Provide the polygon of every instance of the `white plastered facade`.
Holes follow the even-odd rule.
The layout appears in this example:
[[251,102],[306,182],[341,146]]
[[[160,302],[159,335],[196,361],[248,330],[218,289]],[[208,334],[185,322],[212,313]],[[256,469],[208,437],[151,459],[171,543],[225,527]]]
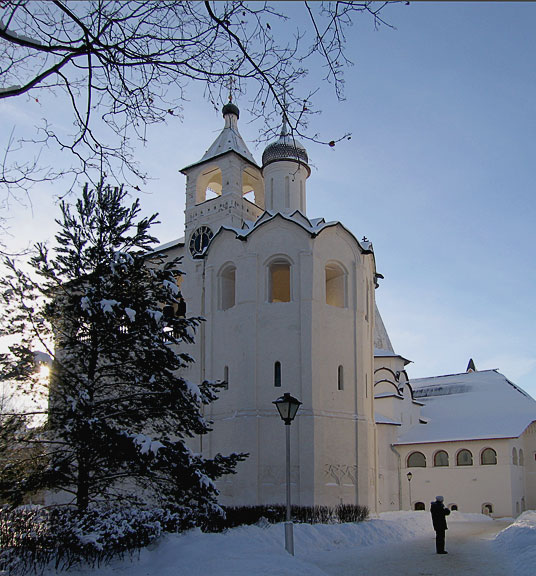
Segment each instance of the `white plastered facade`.
[[[536,437],[529,423],[517,438],[500,438],[493,443],[500,464],[493,466],[412,468],[407,465],[408,454],[419,449],[431,463],[440,442],[401,442],[410,430],[427,428],[426,401],[415,396],[405,368],[409,361],[395,353],[374,302],[378,276],[371,242],[358,239],[340,223],[306,217],[306,181],[310,174],[305,149],[297,142],[295,157],[289,149],[286,132],[266,149],[263,167],[257,165],[238,132],[238,109],[224,106],[225,127],[200,161],[182,170],[187,177],[184,239],[160,247],[159,252],[170,258],[181,256],[185,275],[180,285],[188,315],[205,317],[197,333],[195,343],[184,348],[196,361],[185,373],[190,380],[228,380],[217,401],[206,409],[214,431],[194,441],[191,448],[211,457],[217,453],[248,452],[248,459],[237,466],[237,473],[218,481],[222,504],[271,504],[285,501],[285,428],[272,402],[287,391],[303,403],[291,428],[291,475],[293,503],[303,505],[363,504],[373,511],[406,509],[424,501],[426,508],[437,493],[444,492],[446,503],[455,503],[464,511],[479,512],[488,499],[496,515],[514,515],[517,507],[536,506],[530,487],[536,477]],[[474,454],[491,443],[485,439],[463,438],[448,445],[453,459],[458,447],[471,445]],[[506,464],[506,455],[514,444],[524,447],[525,466]],[[471,495],[489,483],[485,498]],[[413,473],[410,501],[407,471]],[[505,496],[500,487],[509,486]]]

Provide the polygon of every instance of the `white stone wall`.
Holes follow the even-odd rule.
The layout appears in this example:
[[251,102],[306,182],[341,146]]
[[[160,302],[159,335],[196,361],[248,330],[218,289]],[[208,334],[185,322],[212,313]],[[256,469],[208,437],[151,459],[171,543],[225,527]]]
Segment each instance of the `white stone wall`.
[[536,509],[536,423],[532,423],[525,431],[521,437],[522,443],[524,450],[524,488],[526,509]]
[[[368,266],[371,255],[362,255],[354,239],[341,227],[327,229],[315,240],[314,263],[312,346],[313,408],[315,412],[315,444],[320,448],[316,460],[316,483],[322,491],[322,500],[332,503],[341,501],[361,503],[375,509],[376,472],[374,427],[371,391],[372,373],[372,350],[371,346],[372,316],[365,322],[366,294],[365,285],[372,282],[371,270]],[[345,270],[347,291],[346,306],[342,308],[326,304],[325,268],[330,263],[337,263]],[[344,390],[338,390],[337,373],[339,365],[344,367]]]
[[[189,272],[183,286],[191,315],[201,308],[200,295],[205,294],[204,315],[207,319],[191,352],[198,360],[204,358],[205,368],[198,367],[199,375],[211,379],[222,379],[226,365],[229,371],[229,387],[209,409],[209,417],[215,422],[214,431],[203,443],[203,451],[210,456],[217,452],[242,451],[251,453],[248,460],[239,466],[238,474],[222,481],[223,503],[267,503],[284,501],[284,427],[271,402],[287,390],[304,402],[292,427],[293,469],[296,498],[301,504],[336,504],[340,502],[361,502],[374,508],[375,465],[371,391],[366,391],[364,382],[372,380],[370,328],[362,322],[364,305],[361,294],[355,290],[367,272],[355,240],[346,231],[327,230],[315,238],[295,223],[278,218],[261,226],[244,241],[237,240],[233,232],[224,231],[215,238],[205,259],[204,273],[205,287],[198,285],[204,269],[201,262],[188,262]],[[291,263],[291,302],[268,302],[268,266],[273,257],[286,257]],[[325,264],[336,257],[347,271],[348,304],[344,309],[325,304]],[[221,269],[232,263],[236,268],[236,305],[227,310],[219,309],[218,279]],[[277,360],[282,365],[282,387],[274,387],[274,364]],[[344,390],[337,390],[337,367],[344,366]]]
[[400,464],[401,459],[393,446],[396,441],[399,429],[399,426],[388,424],[377,424],[378,438],[378,511],[380,512],[404,509],[402,505],[401,499],[402,485],[401,487]]
[[[193,260],[186,253],[183,265],[186,275],[181,287],[187,304],[188,315],[202,314],[206,319],[200,328],[194,345],[184,347],[197,361],[185,375],[193,380],[223,379],[226,365],[229,373],[229,387],[209,409],[208,415],[214,422],[214,432],[191,446],[211,456],[218,452],[243,451],[251,454],[247,461],[239,465],[238,474],[224,479],[221,483],[222,503],[268,503],[284,501],[284,427],[271,402],[287,390],[304,403],[291,427],[295,502],[305,504],[336,504],[340,502],[360,502],[375,510],[376,496],[375,428],[373,423],[371,321],[364,321],[366,305],[363,286],[372,282],[372,268],[351,235],[341,228],[327,229],[315,238],[297,224],[280,218],[262,225],[244,241],[237,240],[234,233],[224,230],[213,242],[204,260]],[[274,256],[288,258],[291,263],[291,302],[268,302],[268,265]],[[346,307],[329,306],[325,301],[325,265],[336,260],[346,272],[347,294]],[[230,263],[236,267],[236,304],[228,310],[220,310],[219,273]],[[282,387],[274,388],[273,373],[276,360],[282,365]],[[338,365],[344,368],[343,390],[338,390]]]
[[[483,504],[489,503],[493,504],[493,517],[516,516],[516,502],[520,502],[523,497],[523,483],[524,467],[513,465],[511,457],[513,447],[523,444],[520,439],[487,439],[456,442],[447,442],[412,445],[396,446],[402,457],[401,477],[402,481],[403,508],[408,508],[409,489],[407,475],[410,470],[413,475],[411,482],[412,509],[416,502],[424,502],[427,510],[437,494],[444,495],[446,505],[456,504],[461,512],[481,513]],[[427,468],[407,467],[407,456],[414,451],[420,451],[426,456]],[[469,449],[473,455],[473,466],[456,466],[456,453],[463,448]],[[497,465],[480,465],[480,455],[482,450],[489,447],[497,451]],[[445,450],[449,455],[449,467],[433,467],[433,456],[437,450]]]
[[308,178],[309,172],[305,166],[293,161],[278,161],[267,165],[263,170],[263,174],[265,186],[265,195],[266,209],[270,211],[291,214],[298,209],[302,214],[306,214],[306,179]]

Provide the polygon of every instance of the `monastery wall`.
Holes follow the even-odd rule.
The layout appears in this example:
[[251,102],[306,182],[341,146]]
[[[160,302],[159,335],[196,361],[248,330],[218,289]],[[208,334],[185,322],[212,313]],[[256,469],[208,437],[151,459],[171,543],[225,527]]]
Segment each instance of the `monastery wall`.
[[[423,502],[427,510],[437,495],[443,495],[447,506],[457,505],[460,512],[482,513],[486,504],[492,505],[492,516],[497,517],[516,516],[516,501],[521,507],[523,467],[513,464],[511,458],[513,444],[517,442],[509,439],[487,439],[485,440],[470,440],[458,442],[443,442],[400,446],[396,447],[401,454],[402,462],[401,476],[402,482],[403,501],[408,502],[409,496],[409,483],[407,479],[407,472],[412,472],[411,489],[412,510],[417,502]],[[407,457],[414,451],[421,452],[426,458],[426,467],[407,467]],[[480,460],[481,452],[486,448],[493,448],[497,454],[497,465],[481,465]],[[456,466],[456,454],[463,449],[469,449],[473,456],[473,465]],[[435,452],[445,450],[449,456],[449,466],[433,466]],[[505,498],[505,494],[511,494],[511,498]]]

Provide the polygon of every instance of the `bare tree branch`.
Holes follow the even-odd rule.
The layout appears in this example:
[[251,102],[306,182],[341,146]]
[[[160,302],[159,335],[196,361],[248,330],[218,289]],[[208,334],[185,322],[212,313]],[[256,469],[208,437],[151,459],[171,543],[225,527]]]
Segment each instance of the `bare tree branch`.
[[[135,142],[145,142],[148,126],[181,116],[188,89],[195,84],[204,85],[206,98],[218,108],[227,98],[230,78],[236,95],[248,95],[247,107],[254,120],[262,120],[260,138],[268,138],[277,133],[282,112],[292,132],[302,138],[329,144],[348,135],[323,137],[308,131],[307,118],[316,112],[313,102],[317,88],[308,91],[303,82],[309,65],[326,67],[325,79],[333,85],[336,98],[344,98],[343,70],[351,63],[345,54],[345,31],[352,23],[355,15],[367,14],[376,26],[386,23],[379,14],[388,2],[303,2],[301,6],[310,22],[300,26],[289,20],[283,2],[275,6],[263,2],[215,1],[196,2],[128,0],[47,1],[9,0],[0,3],[0,99],[4,101],[29,97],[36,103],[51,93],[64,107],[65,118],[72,118],[73,134],[63,134],[46,116],[33,134],[26,133],[16,142],[12,137],[6,143],[0,171],[0,183],[5,195],[28,190],[35,182],[71,175],[73,186],[80,176],[95,182],[105,172],[109,178],[131,182],[146,177],[134,153]],[[43,147],[71,151],[72,162],[50,169],[38,152]]]

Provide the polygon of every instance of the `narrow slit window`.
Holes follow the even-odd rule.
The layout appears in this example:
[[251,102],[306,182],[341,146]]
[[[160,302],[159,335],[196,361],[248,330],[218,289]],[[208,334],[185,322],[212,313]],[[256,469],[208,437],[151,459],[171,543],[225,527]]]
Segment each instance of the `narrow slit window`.
[[369,322],[370,308],[370,288],[368,283],[367,282],[366,289],[366,294],[365,313],[365,320]]
[[226,366],[224,368],[224,381],[225,383],[223,388],[227,390],[229,387],[229,368],[230,367]]
[[281,387],[281,363],[277,360],[274,365],[274,387]]
[[340,365],[338,367],[337,374],[338,390],[340,391],[344,389],[344,374],[343,367],[344,366]]

